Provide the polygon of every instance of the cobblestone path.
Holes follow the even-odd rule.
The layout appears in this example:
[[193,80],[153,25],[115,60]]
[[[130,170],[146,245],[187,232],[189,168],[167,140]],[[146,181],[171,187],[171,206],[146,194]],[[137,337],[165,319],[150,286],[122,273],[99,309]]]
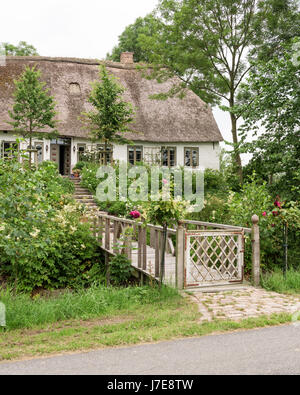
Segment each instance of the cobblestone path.
[[197,301],[199,308],[199,312],[202,314],[201,321],[211,321],[215,319],[222,319],[239,320],[252,317],[258,317],[262,315],[270,316],[275,313],[288,313],[292,314],[296,312],[300,311],[300,295],[285,295],[267,291],[260,288],[249,287],[241,290],[236,290],[228,292],[206,293],[196,290],[193,293],[192,298]]

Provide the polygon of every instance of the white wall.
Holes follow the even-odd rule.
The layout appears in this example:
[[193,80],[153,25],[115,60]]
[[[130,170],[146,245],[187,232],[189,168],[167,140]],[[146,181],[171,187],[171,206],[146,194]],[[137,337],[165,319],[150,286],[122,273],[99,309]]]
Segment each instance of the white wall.
[[[161,144],[153,143],[146,143],[136,142],[136,145],[143,146],[143,148],[148,147],[162,147],[160,146],[176,147],[177,157],[177,166],[184,166],[184,147],[195,147],[199,148],[199,168],[210,168],[215,170],[219,170],[220,162],[219,164],[220,147],[219,143],[202,143],[198,144],[188,143],[185,144],[181,143],[169,144],[171,143],[159,143]],[[127,145],[114,145],[114,160],[127,161]]]
[[[19,146],[20,150],[26,150],[29,144],[29,139],[25,139],[20,136],[13,135],[12,133],[8,132],[9,133],[0,132],[0,145],[2,141],[10,142],[14,142],[18,139],[20,142]],[[39,142],[43,143],[43,159],[46,160],[50,160],[50,140],[44,139],[40,139],[37,138],[33,139],[33,144],[37,142]],[[48,150],[47,152],[47,148],[48,146]]]
[[[176,143],[172,144],[168,143],[146,143],[136,142],[136,145],[143,146],[143,148],[148,147],[155,147],[160,148],[161,146],[176,147],[177,157],[177,166],[184,166],[184,147],[199,147],[199,168],[209,168],[217,170],[219,169],[219,161],[220,147],[219,143],[202,143],[198,144],[190,143]],[[85,144],[88,150],[92,149],[97,144],[85,139],[79,138],[71,138],[71,170],[77,164],[78,144]],[[113,155],[115,160],[123,161],[127,161],[127,145],[118,145],[114,144],[114,148]],[[44,150],[43,154],[44,160],[50,160],[50,140],[34,139],[33,142],[43,142],[44,146]],[[0,141],[16,141],[17,137],[9,133],[0,132]],[[28,145],[28,140],[20,142],[20,148],[25,150]]]

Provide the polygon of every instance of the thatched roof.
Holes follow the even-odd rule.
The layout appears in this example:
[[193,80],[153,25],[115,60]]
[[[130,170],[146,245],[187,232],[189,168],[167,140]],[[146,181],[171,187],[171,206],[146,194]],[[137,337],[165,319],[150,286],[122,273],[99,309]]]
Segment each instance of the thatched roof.
[[[150,95],[168,91],[171,82],[159,84],[155,81],[143,78],[134,64],[125,64],[113,62],[105,62],[108,70],[118,77],[125,90],[124,99],[132,103],[136,112],[135,123],[130,127],[137,132],[125,137],[138,141],[161,142],[217,142],[223,140],[210,108],[196,95],[189,90],[184,99],[170,98],[164,101],[149,99]],[[79,117],[82,112],[90,110],[90,105],[87,101],[91,88],[90,82],[98,79],[98,65],[103,62],[96,60],[65,58],[28,57],[7,57],[6,66],[0,68],[0,130],[12,130],[6,122],[9,120],[8,111],[12,107],[14,86],[13,80],[18,78],[26,66],[36,66],[42,72],[42,78],[50,89],[50,93],[54,96],[57,103],[56,109],[58,113],[57,117],[60,121],[59,132],[62,136],[88,137],[88,132],[83,128]]]

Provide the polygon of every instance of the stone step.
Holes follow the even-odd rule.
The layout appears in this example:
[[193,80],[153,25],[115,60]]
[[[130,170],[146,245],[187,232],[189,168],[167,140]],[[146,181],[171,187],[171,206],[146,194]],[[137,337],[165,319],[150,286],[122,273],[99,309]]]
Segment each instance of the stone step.
[[85,194],[79,193],[81,194],[76,194],[73,196],[77,199],[89,199],[93,200],[94,199],[92,195]]
[[73,197],[74,196],[76,198],[80,198],[81,196],[85,197],[87,196],[91,198],[92,199],[94,199],[94,196],[89,194],[90,193],[81,192],[77,192],[79,193],[74,193]]
[[93,196],[89,191],[76,191],[75,190],[74,195],[78,196],[79,195],[90,196],[94,197]]
[[195,292],[200,293],[198,292],[207,293],[215,293],[224,292],[237,291],[241,291],[248,290],[253,288],[250,283],[249,283],[245,281],[244,282],[239,284],[235,283],[228,284],[224,285],[217,285],[194,287],[190,287],[185,289],[186,291],[191,292]]

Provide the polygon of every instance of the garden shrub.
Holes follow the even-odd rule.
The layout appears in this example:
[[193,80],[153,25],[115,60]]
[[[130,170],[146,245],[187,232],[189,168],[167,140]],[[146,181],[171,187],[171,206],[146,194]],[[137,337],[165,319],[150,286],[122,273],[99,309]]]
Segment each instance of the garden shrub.
[[119,254],[111,258],[109,265],[110,265],[110,279],[114,285],[126,285],[132,276],[133,274],[133,270],[134,270],[131,264],[131,262],[126,256],[122,254]]
[[86,162],[85,165],[82,170],[81,175],[81,184],[83,187],[88,189],[91,193],[95,194],[99,181],[96,177],[96,174],[99,168],[99,164]]
[[[259,224],[261,237],[261,259],[263,269],[271,269],[275,267],[281,267],[283,263],[283,241],[282,236],[284,223],[288,223],[289,265],[295,268],[300,268],[300,247],[299,243],[300,231],[299,220],[300,216],[299,201],[285,201],[277,216],[273,213],[276,209],[274,202],[277,194],[281,193],[282,187],[276,194],[275,183],[271,189],[267,183],[255,174],[246,178],[243,186],[239,185],[238,180],[234,175],[234,171],[231,161],[227,162],[221,161],[221,171],[206,169],[204,178],[205,196],[204,207],[201,212],[187,214],[187,219],[223,224],[229,224],[251,228],[252,224],[251,219],[254,214],[258,215],[260,220]],[[99,202],[100,209],[116,216],[127,216],[131,210],[138,208],[143,212],[148,206],[153,213],[157,212],[159,221],[163,216],[165,211],[169,209],[168,204],[151,202],[149,204],[142,202]],[[95,193],[99,181],[96,177],[99,164],[88,163],[82,173],[82,184]],[[251,266],[251,236],[246,234],[246,249],[245,256],[246,272],[250,272]],[[299,196],[299,189],[296,181],[290,194],[284,194],[285,199]],[[193,177],[193,190],[195,186],[195,177]],[[149,185],[151,181],[149,176]]]
[[[283,256],[283,241],[282,236],[283,228],[283,224],[287,223],[289,227],[289,236],[292,240],[295,234],[299,235],[300,227],[300,213],[299,204],[295,202],[280,202],[270,195],[266,182],[261,183],[253,176],[248,183],[245,183],[240,193],[237,192],[231,193],[228,202],[229,224],[238,225],[251,228],[252,224],[251,219],[254,214],[258,215],[259,219],[261,250],[261,260],[263,269],[272,269],[275,267],[282,266]],[[250,235],[246,235],[246,251],[245,255],[246,265],[246,269],[249,271],[251,267],[251,239]],[[292,251],[300,247],[290,245]]]
[[229,188],[223,173],[221,171],[209,169],[206,169],[204,175],[204,187],[205,197],[211,196],[215,195],[222,196],[226,195],[229,191]]
[[82,209],[73,199],[70,193],[73,187],[71,182],[59,175],[56,164],[52,162],[45,162],[35,171],[25,171],[18,162],[0,160],[0,275],[10,282],[14,282],[20,290],[31,291],[36,287],[55,288],[83,286],[89,282],[89,273],[94,263],[98,262],[98,246],[87,224],[81,223]]
[[203,209],[199,212],[189,214],[188,218],[194,220],[206,222],[225,224],[229,222],[229,215],[228,211],[227,198],[209,194],[205,196],[204,205]]

